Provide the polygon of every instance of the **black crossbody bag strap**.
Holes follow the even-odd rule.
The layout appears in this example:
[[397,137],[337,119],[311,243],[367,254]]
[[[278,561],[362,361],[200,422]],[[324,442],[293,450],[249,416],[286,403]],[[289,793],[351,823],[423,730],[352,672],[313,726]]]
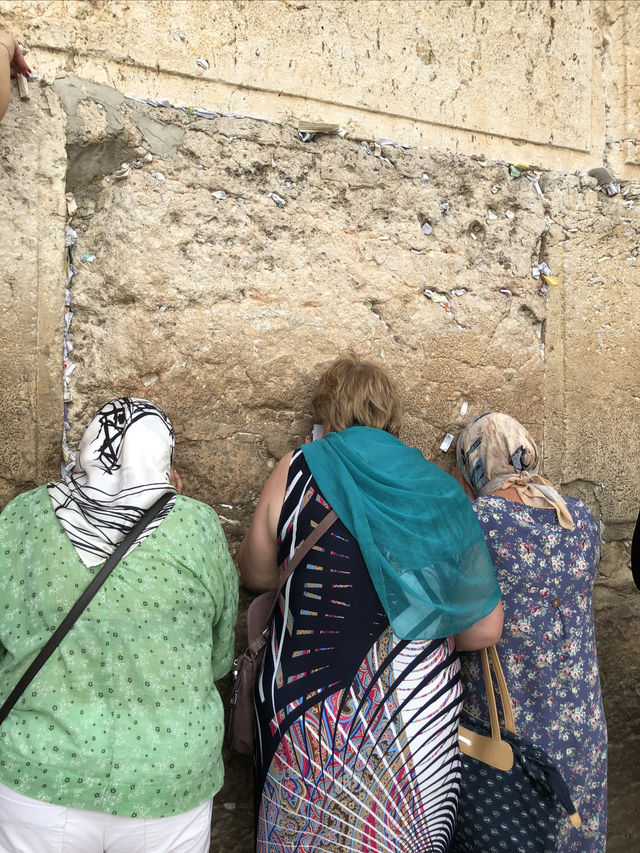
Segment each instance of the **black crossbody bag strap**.
[[50,637],[18,682],[0,709],[0,726],[6,718],[22,694],[74,624],[93,598],[117,564],[139,535],[173,496],[174,492],[167,492],[160,497],[144,514],[105,562],[75,603],[58,627]]

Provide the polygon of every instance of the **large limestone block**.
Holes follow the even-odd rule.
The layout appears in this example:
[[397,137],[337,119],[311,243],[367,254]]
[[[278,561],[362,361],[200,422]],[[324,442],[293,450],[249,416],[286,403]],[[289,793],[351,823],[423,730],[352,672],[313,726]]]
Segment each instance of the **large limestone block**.
[[31,85],[31,100],[21,101],[14,85],[8,112],[0,124],[0,182],[3,214],[0,218],[0,244],[2,248],[2,288],[0,292],[0,359],[3,380],[0,389],[0,421],[2,425],[2,441],[0,445],[0,502],[3,506],[14,495],[59,474],[60,449],[63,415],[62,392],[62,336],[65,280],[64,261],[64,198],[66,167],[64,115],[52,90]]
[[623,0],[606,0],[600,8],[601,51],[603,71],[603,82],[607,107],[607,161],[615,170],[617,174],[637,177],[640,164],[640,45],[636,34],[640,31],[640,4]]
[[545,439],[548,472],[569,491],[583,497],[606,523],[605,538],[629,537],[640,505],[636,460],[640,451],[640,262],[637,251],[640,235],[640,211],[633,199],[640,196],[638,184],[627,184],[628,194],[609,197],[596,190],[594,180],[565,176],[549,176],[544,190],[551,203],[552,226],[544,242],[543,252],[560,283],[549,291],[546,328]]
[[[166,128],[163,137],[183,140],[172,153],[134,170],[124,181],[102,173],[97,159],[93,169],[69,167],[79,211],[73,222],[80,236],[75,255],[94,254],[95,262],[83,264],[72,288],[74,354],[78,367],[73,375],[72,438],[77,439],[92,410],[108,396],[123,393],[147,395],[165,406],[178,429],[178,466],[184,470],[191,493],[216,505],[233,504],[223,510],[232,537],[245,526],[258,492],[274,461],[310,430],[309,400],[318,371],[347,346],[384,361],[398,379],[407,408],[405,437],[446,466],[453,460],[437,450],[446,430],[456,431],[467,418],[491,407],[512,411],[541,436],[543,364],[539,339],[545,308],[530,270],[544,226],[541,201],[526,178],[513,181],[504,165],[394,148],[371,149],[351,141],[325,137],[303,144],[291,129],[239,119],[197,120],[175,111],[145,108],[125,102],[114,107],[124,125],[116,144],[133,146],[149,118]],[[77,157],[84,157],[78,110],[72,116]],[[97,151],[93,125],[86,130],[86,149]],[[470,408],[464,418],[459,413],[464,401]],[[85,110],[94,95],[86,88]],[[154,145],[150,136],[139,152]]]

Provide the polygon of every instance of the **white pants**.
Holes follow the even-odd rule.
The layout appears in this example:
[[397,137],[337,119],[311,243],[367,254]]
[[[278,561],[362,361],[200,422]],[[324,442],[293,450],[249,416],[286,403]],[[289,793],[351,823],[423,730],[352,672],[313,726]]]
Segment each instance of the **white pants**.
[[149,819],[119,817],[101,812],[72,808],[43,802],[21,795],[0,783],[0,853],[208,853],[210,846],[210,832],[212,799],[187,812],[170,817]]

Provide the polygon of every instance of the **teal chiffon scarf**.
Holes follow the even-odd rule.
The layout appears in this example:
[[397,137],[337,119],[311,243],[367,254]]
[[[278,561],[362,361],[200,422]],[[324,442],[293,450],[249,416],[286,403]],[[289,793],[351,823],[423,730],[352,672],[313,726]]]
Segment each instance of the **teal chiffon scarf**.
[[501,594],[482,531],[469,500],[460,485],[449,475],[423,457],[419,450],[409,447],[387,432],[369,427],[355,426],[302,446],[302,452],[321,492],[358,543],[374,585],[395,634],[405,640],[443,638],[463,631],[495,609]]

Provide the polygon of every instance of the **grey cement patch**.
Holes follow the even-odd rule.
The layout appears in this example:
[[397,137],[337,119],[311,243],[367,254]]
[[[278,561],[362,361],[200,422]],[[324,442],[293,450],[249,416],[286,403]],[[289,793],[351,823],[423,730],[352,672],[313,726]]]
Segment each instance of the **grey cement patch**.
[[75,76],[56,79],[53,86],[54,90],[60,98],[61,105],[67,116],[67,142],[72,143],[75,137],[80,136],[84,130],[83,122],[78,118],[78,104],[84,100],[92,100],[102,105],[105,111],[107,130],[112,133],[119,133],[124,127],[124,121],[119,108],[125,101],[124,96],[113,88]]
[[174,154],[185,138],[185,129],[162,122],[152,118],[141,111],[135,111],[133,117],[136,124],[143,136],[145,142],[149,147],[152,153],[167,156]]

